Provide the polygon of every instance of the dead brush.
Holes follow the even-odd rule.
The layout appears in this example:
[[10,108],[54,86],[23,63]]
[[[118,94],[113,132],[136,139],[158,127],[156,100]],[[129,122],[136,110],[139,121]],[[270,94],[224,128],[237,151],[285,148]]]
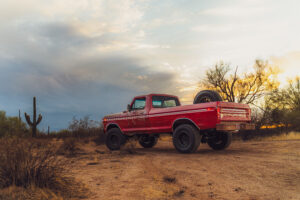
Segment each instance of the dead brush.
[[37,144],[29,140],[13,139],[2,139],[0,142],[0,189],[14,186],[25,188],[37,187],[38,188],[46,188],[58,194],[65,196],[70,195],[69,191],[71,191],[74,185],[72,179],[64,175],[64,169],[68,166],[66,161],[58,157],[54,146],[49,144],[47,147],[39,148]]
[[63,143],[62,143],[57,152],[58,154],[68,156],[75,156],[79,149],[77,146],[78,146],[77,143],[78,142],[76,138],[72,137],[68,137],[70,138],[65,138],[63,139]]
[[100,130],[99,128],[99,132],[98,135],[92,140],[94,141],[96,145],[101,145],[105,144],[106,136],[105,132],[104,134],[102,127]]

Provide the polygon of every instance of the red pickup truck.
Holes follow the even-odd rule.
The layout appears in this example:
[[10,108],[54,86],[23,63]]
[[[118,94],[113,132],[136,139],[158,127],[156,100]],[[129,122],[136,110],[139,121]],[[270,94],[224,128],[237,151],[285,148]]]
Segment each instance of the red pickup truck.
[[219,150],[227,148],[231,142],[231,132],[243,129],[254,129],[254,125],[250,123],[251,119],[251,111],[248,105],[228,102],[223,102],[218,93],[208,90],[199,93],[195,99],[194,104],[181,106],[180,102],[177,96],[162,94],[152,94],[136,96],[128,106],[126,111],[120,113],[108,115],[103,118],[104,131],[106,134],[106,145],[111,150],[118,150],[121,146],[125,144],[127,139],[132,136],[137,136],[140,144],[146,148],[151,148],[156,144],[160,134],[165,133],[172,134],[173,142],[176,149],[182,153],[190,153],[196,151],[200,144],[200,142],[207,143],[212,149]]

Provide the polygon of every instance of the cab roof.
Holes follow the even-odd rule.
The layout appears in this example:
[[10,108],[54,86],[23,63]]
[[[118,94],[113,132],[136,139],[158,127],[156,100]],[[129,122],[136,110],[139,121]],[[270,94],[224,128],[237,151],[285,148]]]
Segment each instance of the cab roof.
[[148,96],[147,97],[157,96],[161,96],[174,97],[178,99],[180,99],[178,97],[174,95],[164,94],[155,93],[151,93],[149,94],[136,96],[133,98],[140,98]]

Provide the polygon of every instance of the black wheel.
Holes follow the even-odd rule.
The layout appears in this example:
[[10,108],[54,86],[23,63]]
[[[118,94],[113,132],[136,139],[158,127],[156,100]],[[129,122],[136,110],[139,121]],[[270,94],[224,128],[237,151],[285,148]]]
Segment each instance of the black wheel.
[[221,96],[215,91],[209,90],[204,90],[200,92],[199,92],[194,99],[194,104],[210,102],[221,101],[223,101]]
[[198,148],[200,144],[201,138],[199,133],[197,129],[193,126],[189,124],[185,124],[178,126],[175,130],[173,134],[173,143],[174,145],[177,150],[178,151],[182,153],[190,153],[195,152]]
[[142,147],[147,148],[151,148],[157,144],[158,138],[154,136],[144,135],[139,138],[139,143]]
[[126,140],[126,138],[120,130],[121,129],[115,128],[111,128],[113,129],[108,130],[106,137],[106,146],[111,150],[119,150],[121,146],[125,144]]
[[211,139],[207,140],[208,145],[213,149],[216,150],[222,150],[227,148],[231,143],[232,138],[232,134],[231,133],[223,132],[219,132],[214,135],[216,136]]

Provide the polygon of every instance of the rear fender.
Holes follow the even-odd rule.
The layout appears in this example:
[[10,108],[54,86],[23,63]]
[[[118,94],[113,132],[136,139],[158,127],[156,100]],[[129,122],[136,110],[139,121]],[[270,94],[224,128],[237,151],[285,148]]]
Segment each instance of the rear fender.
[[190,124],[192,125],[200,131],[200,129],[198,125],[192,120],[188,118],[181,118],[174,120],[174,121],[172,125],[172,132],[174,132],[177,127],[182,124]]

